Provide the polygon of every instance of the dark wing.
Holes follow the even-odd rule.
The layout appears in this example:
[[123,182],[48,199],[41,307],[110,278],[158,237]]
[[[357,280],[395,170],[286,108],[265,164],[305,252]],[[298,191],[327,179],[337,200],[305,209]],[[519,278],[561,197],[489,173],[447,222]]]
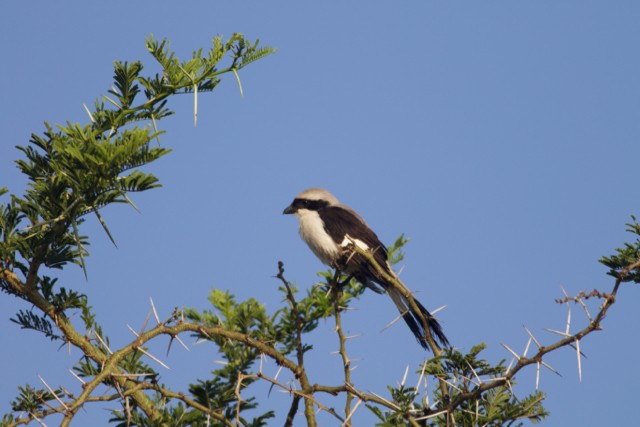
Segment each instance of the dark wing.
[[[403,318],[419,342],[425,349],[429,349],[426,337],[425,327],[430,329],[432,336],[447,348],[449,343],[438,322],[416,298],[402,285],[402,289],[398,289],[393,285],[387,282],[369,262],[362,256],[356,253],[346,253],[343,258],[339,259],[334,267],[352,275],[361,283],[377,293],[388,292],[401,314]],[[392,274],[387,262],[387,251],[376,235],[357,214],[347,208],[336,206],[328,206],[318,210],[326,231],[339,246],[347,234],[353,238],[361,240],[374,252],[374,258],[378,264]],[[415,300],[417,310],[413,309],[408,298]]]
[[[324,223],[325,230],[339,246],[342,242],[347,234],[354,239],[360,240],[366,244],[374,254],[374,258],[381,267],[387,269],[387,251],[385,246],[376,235],[359,216],[349,209],[338,206],[329,206],[318,211]],[[378,274],[373,266],[368,265],[367,259],[357,254],[349,254],[344,261],[348,260],[347,271],[357,277],[355,278],[378,293],[382,291],[368,282],[372,281],[382,284]]]
[[373,231],[354,213],[350,210],[339,206],[329,206],[320,210],[319,213],[324,223],[324,227],[327,232],[339,246],[342,242],[347,234],[353,238],[363,241],[370,249],[375,251],[376,255],[376,260],[384,265],[387,259],[387,253],[386,248]]

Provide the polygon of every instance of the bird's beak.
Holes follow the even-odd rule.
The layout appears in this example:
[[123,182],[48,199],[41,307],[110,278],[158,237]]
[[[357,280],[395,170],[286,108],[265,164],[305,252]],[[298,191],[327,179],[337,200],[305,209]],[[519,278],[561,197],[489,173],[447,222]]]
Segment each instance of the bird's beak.
[[283,214],[294,214],[296,212],[294,208],[291,205],[284,209]]

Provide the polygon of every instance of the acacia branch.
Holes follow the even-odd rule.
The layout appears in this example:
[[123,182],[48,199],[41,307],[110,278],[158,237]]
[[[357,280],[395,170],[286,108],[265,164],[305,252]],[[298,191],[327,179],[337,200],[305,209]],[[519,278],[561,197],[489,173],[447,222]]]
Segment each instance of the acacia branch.
[[[323,410],[329,413],[344,423],[344,419],[340,415],[336,413],[334,409],[326,406],[319,402],[313,395],[316,390],[315,386],[309,388],[308,392],[305,392],[305,390],[296,390],[276,380],[265,375],[261,371],[256,374],[250,376],[263,379],[300,398],[303,398],[313,404],[317,405],[319,409]],[[314,419],[315,422],[315,416]]]
[[[77,220],[84,215],[113,203],[127,201],[135,207],[126,196],[127,192],[142,191],[156,186],[155,176],[149,174],[143,183],[132,182],[126,188],[118,184],[125,171],[147,164],[161,156],[163,152],[142,151],[136,138],[112,138],[121,128],[138,121],[151,119],[156,133],[152,134],[140,128],[136,136],[147,135],[146,145],[151,138],[158,136],[156,120],[173,113],[164,106],[167,99],[181,90],[188,92],[193,89],[195,103],[198,89],[212,90],[220,80],[218,76],[224,73],[232,73],[238,78],[237,70],[275,51],[267,47],[256,51],[258,42],[251,44],[241,35],[236,34],[225,44],[217,37],[207,57],[196,51],[191,60],[179,63],[164,43],[154,43],[150,36],[147,46],[163,66],[163,78],[143,78],[140,74],[142,63],[115,63],[115,87],[108,91],[118,97],[119,103],[105,96],[117,109],[105,109],[104,102],[97,104],[94,114],[85,106],[91,122],[87,127],[69,123],[57,133],[47,124],[44,138],[34,136],[32,141],[46,156],[20,146],[29,160],[20,169],[36,183],[27,191],[25,198],[9,204],[6,212],[2,209],[0,252],[5,259],[0,260],[0,283],[6,291],[26,300],[43,313],[45,320],[51,319],[69,344],[78,348],[101,371],[83,386],[82,392],[70,402],[64,402],[52,393],[62,406],[54,411],[65,414],[61,425],[66,426],[85,403],[93,401],[92,395],[100,384],[116,387],[119,396],[130,396],[153,425],[159,422],[162,412],[145,393],[147,382],[133,378],[119,366],[125,357],[138,350],[152,336],[142,337],[109,356],[99,345],[77,331],[65,313],[65,301],[45,298],[43,277],[39,273],[41,266],[56,262],[56,267],[79,261],[84,270],[84,247],[77,230]],[[71,152],[66,146],[52,149],[55,143],[84,142],[83,148],[100,147],[100,155],[92,162],[109,165],[109,173],[96,182],[84,176],[81,167],[77,176],[65,172],[76,172],[66,161]],[[309,387],[304,373],[274,349],[262,344],[256,344],[279,363],[288,367],[305,387]],[[168,75],[175,76],[178,68],[183,71],[195,65],[199,71],[196,75],[170,80],[176,84],[168,88],[162,84]],[[23,258],[26,265],[21,278],[8,268],[17,254]],[[143,85],[148,99],[138,106],[132,106],[139,90],[139,84]],[[220,71],[215,68],[229,53],[234,53],[232,64]],[[116,147],[123,142],[117,163],[110,156],[109,147]],[[83,160],[84,152],[70,155],[87,167],[94,164]],[[73,225],[73,244],[69,243],[65,237]],[[31,225],[18,231],[18,224],[30,219]],[[77,197],[70,205],[59,197]],[[98,214],[98,218],[109,235],[107,226]],[[13,234],[18,239],[14,242],[6,238]],[[107,197],[96,202],[98,196]],[[31,419],[38,419],[34,412]],[[91,310],[85,304],[82,309]]]
[[116,360],[120,360],[127,354],[135,350],[154,338],[161,335],[176,336],[181,333],[188,332],[194,332],[207,337],[217,336],[243,343],[257,350],[261,353],[273,359],[277,364],[286,368],[299,380],[301,387],[301,396],[305,398],[305,415],[307,419],[307,424],[311,426],[316,426],[315,413],[313,406],[314,400],[306,398],[312,393],[312,389],[303,366],[300,366],[282,354],[272,346],[266,343],[251,337],[247,334],[227,330],[219,326],[204,326],[199,324],[186,322],[181,322],[174,325],[160,324],[142,334],[129,344],[109,357],[111,367]]
[[[345,385],[351,385],[351,362],[346,351],[346,339],[343,332],[341,318],[342,309],[340,306],[341,299],[344,293],[342,287],[338,282],[340,275],[339,269],[338,271],[337,269],[330,284],[332,296],[335,322],[335,329],[339,339],[339,351],[342,361]],[[346,390],[345,411],[345,415],[348,416],[351,412],[351,407],[353,398],[353,394]],[[352,425],[350,419],[347,419],[344,424],[348,427]]]
[[[284,283],[289,304],[296,320],[297,363],[279,351],[272,345],[243,333],[230,331],[218,326],[211,326],[181,321],[175,316],[146,332],[140,334],[127,345],[110,355],[82,335],[78,333],[64,313],[58,311],[38,290],[38,279],[30,279],[32,285],[27,285],[14,273],[6,268],[0,269],[0,280],[33,304],[54,321],[69,343],[81,349],[87,357],[101,367],[101,371],[85,384],[79,396],[74,397],[68,393],[69,401],[57,399],[62,405],[44,410],[16,420],[12,425],[19,425],[57,413],[65,415],[61,425],[67,426],[81,407],[90,402],[114,400],[118,398],[131,397],[150,420],[159,421],[161,414],[144,390],[154,390],[170,399],[177,399],[229,426],[234,425],[221,414],[189,398],[182,393],[174,393],[143,377],[139,379],[123,371],[120,364],[126,356],[141,349],[147,342],[161,335],[169,335],[172,339],[185,332],[191,332],[210,338],[214,336],[243,343],[272,359],[292,373],[300,383],[301,389],[295,390],[260,373],[244,377],[261,378],[291,393],[293,397],[285,425],[292,425],[300,400],[304,399],[307,425],[316,426],[314,406],[330,413],[346,425],[350,425],[351,405],[355,395],[361,402],[372,402],[396,412],[400,411],[399,406],[377,395],[365,393],[357,389],[351,384],[350,361],[346,351],[346,338],[343,334],[340,301],[344,291],[337,285],[338,272],[332,282],[332,301],[344,370],[345,385],[336,387],[317,385],[311,386],[304,365],[304,351],[302,339],[303,317],[300,313],[292,289],[284,277],[284,269],[280,262],[277,277]],[[545,364],[543,359],[547,354],[566,346],[579,345],[580,340],[594,331],[601,329],[601,323],[615,301],[620,284],[625,281],[629,274],[640,267],[640,260],[629,265],[618,273],[611,294],[595,291],[588,294],[582,293],[575,297],[567,297],[559,302],[567,303],[572,300],[580,304],[583,298],[596,297],[604,299],[598,312],[583,329],[544,347],[532,337],[539,349],[532,357],[516,355],[517,363],[505,373],[504,377],[483,381],[473,382],[476,386],[471,391],[462,390],[450,401],[444,400],[436,412],[427,413],[429,417],[445,413],[448,421],[453,419],[453,413],[467,401],[481,399],[484,392],[495,388],[510,385],[511,381],[525,366]],[[346,419],[319,402],[313,395],[317,392],[338,395],[344,393],[346,397]],[[366,258],[383,277],[405,294],[408,290],[400,281],[377,264],[371,253],[356,246],[352,249]],[[100,396],[91,396],[100,384],[114,385],[123,391],[117,394]],[[426,339],[434,344],[433,350],[436,358],[442,354],[430,335],[430,331],[425,321]],[[38,277],[38,261],[34,259],[28,271],[27,277]],[[405,420],[412,425],[419,425],[411,411],[404,411]],[[445,377],[435,375],[441,386],[449,387]],[[408,303],[416,305],[412,294],[406,295]]]
[[[302,331],[304,320],[299,311],[297,302],[289,283],[284,276],[284,264],[279,260],[278,265],[279,273],[275,276],[282,281],[287,293],[287,299],[294,315],[296,327],[296,351],[298,364],[297,366],[300,374],[295,376],[300,380],[302,388],[306,393],[310,393],[310,384],[308,380],[304,366],[304,350],[302,342]],[[305,415],[308,425],[312,426],[316,426],[315,413],[313,402],[309,399],[305,398]],[[292,422],[298,407],[300,398],[296,395],[291,404],[287,418],[287,424],[290,420]]]
[[611,293],[606,295],[598,313],[593,320],[591,320],[587,326],[578,332],[559,340],[552,344],[547,346],[539,346],[536,354],[531,357],[520,356],[516,364],[504,377],[484,382],[471,391],[462,393],[441,409],[451,413],[466,401],[480,398],[483,393],[491,389],[509,384],[519,371],[529,365],[542,363],[543,356],[554,351],[566,346],[571,346],[589,334],[597,330],[601,330],[601,322],[610,308],[615,303],[617,292],[621,283],[625,280],[626,276],[632,271],[640,268],[640,260],[623,269],[618,275]]
[[[19,292],[30,302],[38,308],[54,322],[69,343],[80,349],[84,355],[101,367],[101,371],[91,381],[84,384],[80,395],[62,409],[64,416],[61,426],[68,425],[77,412],[85,403],[90,401],[91,395],[99,385],[107,383],[110,379],[117,383],[124,390],[123,394],[131,396],[140,408],[150,420],[157,421],[160,415],[156,406],[143,391],[140,382],[121,375],[122,371],[118,364],[129,354],[135,351],[154,336],[150,334],[144,334],[128,345],[109,356],[93,344],[83,335],[78,332],[66,316],[62,313],[58,313],[55,307],[39,293],[36,287],[23,284],[15,274],[5,269],[0,272],[0,277],[14,289]],[[37,268],[30,267],[28,275],[37,275]]]
[[[14,427],[19,425],[28,424],[35,419],[43,419],[50,415],[59,414],[64,414],[67,407],[73,403],[73,401],[69,401],[58,407],[50,407],[50,409],[29,413],[29,416],[16,418],[13,422],[7,425],[7,427]],[[131,390],[121,394],[117,393],[97,396],[91,396],[86,399],[85,403],[107,402],[114,401],[125,396],[131,395]],[[68,393],[65,393],[73,399],[74,397]]]
[[278,268],[279,272],[276,276],[283,284],[286,291],[286,298],[290,306],[295,319],[296,327],[296,351],[298,366],[303,369],[304,367],[304,353],[302,341],[302,330],[304,319],[301,317],[296,299],[289,283],[284,276],[284,265],[281,260],[278,263]]

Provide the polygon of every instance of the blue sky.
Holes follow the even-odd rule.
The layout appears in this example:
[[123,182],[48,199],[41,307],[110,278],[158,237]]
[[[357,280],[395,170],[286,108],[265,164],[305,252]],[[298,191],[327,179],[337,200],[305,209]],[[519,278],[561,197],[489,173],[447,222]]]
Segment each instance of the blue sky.
[[[148,312],[150,296],[165,317],[176,307],[208,308],[206,298],[211,288],[231,289],[240,300],[255,296],[274,312],[281,303],[274,276],[278,259],[285,262],[287,278],[303,288],[313,285],[321,265],[299,239],[295,219],[280,214],[298,192],[312,186],[323,186],[360,212],[384,242],[390,243],[402,232],[410,238],[402,278],[429,309],[447,305],[438,315],[452,344],[464,350],[482,341],[489,344],[485,356],[493,362],[511,357],[500,343],[522,350],[528,340],[523,324],[547,344],[556,338],[543,328],[564,329],[567,309],[553,302],[565,289],[571,294],[590,289],[610,290],[613,283],[597,260],[627,240],[624,224],[638,209],[640,63],[636,55],[640,34],[640,4],[632,1],[444,2],[230,2],[31,2],[4,2],[0,8],[0,39],[3,45],[2,102],[0,106],[0,185],[20,192],[25,182],[12,163],[32,132],[42,132],[42,122],[88,121],[83,108],[110,88],[113,60],[151,60],[144,48],[145,36],[167,37],[181,56],[210,44],[211,36],[241,32],[279,49],[277,54],[247,67],[241,75],[245,94],[241,97],[233,78],[225,80],[213,95],[200,96],[198,127],[193,128],[192,99],[185,97],[170,101],[177,114],[161,125],[168,133],[161,140],[175,151],[151,167],[165,187],[134,198],[142,214],[120,206],[103,212],[118,245],[116,249],[92,220],[84,228],[92,237],[88,282],[77,267],[63,271],[61,284],[86,292],[114,346],[123,345],[133,338],[126,326],[141,327]],[[542,372],[540,387],[550,395],[545,404],[552,414],[545,425],[629,425],[635,418],[635,386],[640,376],[635,366],[640,345],[633,335],[640,324],[638,286],[626,285],[604,323],[604,330],[584,339],[583,380],[578,380],[575,353],[565,349],[548,360],[563,376]],[[389,298],[368,293],[345,318],[347,331],[363,335],[349,343],[351,357],[360,358],[353,380],[358,387],[380,393],[401,380],[407,364],[413,369],[426,357],[403,324],[380,332],[396,315]],[[23,305],[5,295],[0,298],[3,380],[0,390],[0,412],[7,412],[18,385],[39,383],[38,373],[49,383],[78,388],[68,370],[79,356],[18,328],[7,319]],[[215,369],[212,347],[196,346],[190,353],[176,347],[165,361],[173,368],[162,376],[178,388]],[[317,347],[310,361],[315,381],[339,382],[339,359],[328,354],[338,346],[329,322],[310,338]],[[107,405],[83,413],[82,423],[104,423]],[[518,377],[521,395],[535,387],[534,370]],[[265,391],[257,397],[282,408],[288,399]],[[585,324],[583,313],[574,307],[572,329]],[[362,407],[360,425],[372,423]]]

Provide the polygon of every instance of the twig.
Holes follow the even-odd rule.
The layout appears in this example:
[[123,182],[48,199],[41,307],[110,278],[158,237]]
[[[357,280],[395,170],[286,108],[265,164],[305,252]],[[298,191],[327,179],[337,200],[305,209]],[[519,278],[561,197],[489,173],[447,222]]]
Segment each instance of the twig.
[[[289,283],[284,276],[284,265],[282,261],[278,261],[278,273],[276,276],[284,285],[287,295],[287,300],[291,307],[296,320],[296,342],[297,366],[294,373],[299,380],[303,390],[309,394],[311,391],[311,386],[307,377],[304,366],[304,351],[302,343],[302,332],[303,320],[299,312],[295,297]],[[316,427],[316,422],[313,405],[313,400],[305,398],[304,402],[305,406],[305,416],[309,427]],[[274,351],[284,358],[281,354],[274,349]]]
[[[335,324],[335,330],[339,339],[339,353],[342,360],[344,380],[345,384],[351,384],[351,362],[346,351],[346,339],[342,329],[340,301],[343,295],[343,288],[338,284],[340,276],[339,270],[336,270],[333,278],[330,284],[334,312]],[[344,411],[347,417],[343,425],[351,427],[350,416],[353,413],[351,407],[353,399],[353,395],[347,391],[345,402],[345,409]]]
[[[291,394],[299,396],[307,401],[311,402],[316,405],[317,405],[319,409],[328,412],[342,422],[344,422],[344,420],[340,415],[335,412],[335,410],[326,406],[321,403],[311,394],[308,394],[301,390],[296,390],[261,373],[256,374],[256,378],[261,378],[279,387],[283,390]],[[312,387],[310,391],[313,393],[316,387]]]

